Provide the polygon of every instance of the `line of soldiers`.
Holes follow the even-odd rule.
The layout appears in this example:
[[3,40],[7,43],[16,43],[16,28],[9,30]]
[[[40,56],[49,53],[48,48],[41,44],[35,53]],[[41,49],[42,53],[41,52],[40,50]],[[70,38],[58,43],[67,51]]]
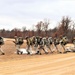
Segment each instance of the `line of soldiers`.
[[[44,47],[48,48],[51,52],[52,53],[53,53],[53,49],[52,51],[51,47],[54,43],[54,45],[58,53],[63,53],[57,48],[57,44],[58,46],[59,44],[63,47],[64,51],[64,53],[67,53],[65,50],[64,46],[68,43],[68,40],[66,36],[59,39],[58,38],[54,38],[54,39],[51,37],[43,37],[43,38],[38,36],[34,36],[30,38],[26,37],[28,38],[26,38],[28,47],[27,52],[28,50],[28,54],[30,54],[30,50],[29,52],[30,49],[29,48],[33,46],[36,48],[34,49],[38,52],[35,54],[41,54],[41,49],[47,54],[48,54],[48,50],[44,48]],[[37,49],[38,47],[38,51]]]
[[[65,36],[58,38],[57,37],[53,39],[52,37],[42,37],[38,36],[35,36],[31,37],[26,37],[25,39],[27,42],[27,49],[26,50],[28,54],[32,54],[31,53],[33,49],[32,50],[33,46],[36,54],[40,54],[41,56],[41,50],[42,50],[47,54],[50,52],[48,51],[49,49],[52,54],[54,51],[55,48],[59,54],[60,52],[61,54],[62,52],[58,47],[59,44],[63,49],[65,51],[63,53],[68,53],[67,52],[65,49],[65,46],[68,42],[68,38]],[[19,37],[15,36],[15,41],[13,41],[15,44],[17,52],[17,54],[23,54],[22,50],[21,52],[20,50],[20,46],[24,43],[24,39],[21,37]],[[4,43],[3,37],[0,37],[0,51],[1,55],[4,55],[5,54],[1,47],[2,47],[2,46]],[[75,47],[75,37],[72,41]],[[53,47],[53,48],[52,49],[52,47]]]
[[[47,55],[49,52],[48,50],[50,50],[51,53],[53,53],[54,52],[54,49],[51,46],[53,46],[57,50],[58,53],[62,53],[62,51],[61,50],[59,50],[58,45],[60,45],[63,48],[64,52],[63,53],[67,53],[67,51],[65,50],[65,46],[68,43],[68,38],[66,36],[60,37],[60,38],[55,38],[54,39],[52,37],[40,37],[40,36],[26,37],[25,39],[26,39],[27,42],[27,49],[26,50],[28,54],[31,54],[31,53],[33,49],[32,48],[34,47],[34,50],[35,50],[36,54],[40,54],[41,55],[41,50],[43,50]],[[16,45],[17,54],[22,54],[23,52],[19,51],[20,47],[23,44],[23,38],[22,37],[19,37],[19,38],[15,38],[15,45]],[[75,39],[73,40],[73,43],[75,44]],[[20,42],[17,41],[20,39]],[[22,39],[22,40],[21,39]],[[21,42],[22,41],[22,42]],[[17,42],[18,42],[18,43]]]

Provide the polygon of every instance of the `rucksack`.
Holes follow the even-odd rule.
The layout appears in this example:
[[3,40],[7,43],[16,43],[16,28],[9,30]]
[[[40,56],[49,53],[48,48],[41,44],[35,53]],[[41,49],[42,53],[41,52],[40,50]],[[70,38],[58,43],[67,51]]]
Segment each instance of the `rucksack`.
[[18,37],[16,40],[16,44],[20,45],[24,44],[22,43],[24,42],[22,37]]

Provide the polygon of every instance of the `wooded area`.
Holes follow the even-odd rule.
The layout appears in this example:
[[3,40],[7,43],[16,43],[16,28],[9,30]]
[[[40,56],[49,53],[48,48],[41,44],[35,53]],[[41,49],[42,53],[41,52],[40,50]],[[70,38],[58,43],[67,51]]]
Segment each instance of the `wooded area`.
[[13,38],[15,36],[20,36],[18,37],[22,36],[24,38],[27,36],[31,37],[32,36],[42,36],[42,37],[46,36],[57,37],[61,37],[59,36],[63,35],[61,36],[66,35],[71,41],[73,37],[74,39],[75,35],[75,24],[73,20],[72,20],[68,17],[63,17],[59,23],[60,24],[56,27],[52,29],[49,29],[50,22],[47,20],[38,22],[35,26],[36,29],[31,30],[27,30],[26,27],[24,27],[21,29],[15,28],[11,30],[7,30],[3,29],[0,30],[0,36],[7,38]]

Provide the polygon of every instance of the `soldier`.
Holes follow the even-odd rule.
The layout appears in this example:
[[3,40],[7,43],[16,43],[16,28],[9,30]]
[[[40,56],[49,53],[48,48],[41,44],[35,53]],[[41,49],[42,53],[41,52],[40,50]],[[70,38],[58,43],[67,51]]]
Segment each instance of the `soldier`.
[[58,49],[57,45],[61,44],[59,42],[59,38],[54,38],[54,45],[58,53],[63,53]]
[[35,41],[35,36],[29,38],[27,35],[26,39],[27,43],[27,50],[28,54],[32,54],[32,46],[34,45]]
[[75,36],[72,41],[74,45],[75,48]]
[[0,37],[0,51],[1,55],[5,55],[4,51],[1,49],[3,48],[1,48],[4,43],[3,37]]
[[49,49],[51,52],[52,54],[53,52],[51,48],[52,45],[53,47],[53,41],[52,37],[48,37],[47,40],[46,45]]
[[15,44],[17,52],[17,54],[21,54],[24,53],[19,50],[21,45],[24,43],[23,39],[24,38],[20,37],[15,36],[15,41],[13,41]]
[[44,49],[45,44],[46,46],[46,41],[47,41],[45,37],[43,38],[39,36],[36,37],[35,46],[38,47],[37,53],[35,54],[40,54],[41,56],[41,48],[47,55],[48,53],[49,52]]
[[68,42],[68,38],[65,36],[64,36],[60,39],[60,43],[64,50],[64,53],[67,53],[66,49],[65,51],[65,46]]

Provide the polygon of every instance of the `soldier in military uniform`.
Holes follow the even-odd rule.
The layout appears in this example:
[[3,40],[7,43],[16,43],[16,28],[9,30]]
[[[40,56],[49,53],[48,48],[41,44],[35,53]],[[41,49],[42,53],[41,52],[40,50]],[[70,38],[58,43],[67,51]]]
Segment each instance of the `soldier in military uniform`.
[[3,48],[1,48],[4,43],[3,37],[0,37],[0,51],[1,55],[5,55],[4,51],[1,49]]
[[13,41],[15,44],[17,52],[17,54],[23,54],[21,53],[23,52],[19,51],[20,47],[23,43],[24,42],[22,37],[19,37],[15,36],[15,41]]
[[45,37],[43,38],[39,36],[36,36],[35,41],[35,46],[38,47],[38,50],[36,54],[40,54],[41,56],[41,50],[43,50],[47,55],[48,53],[48,51],[44,49],[46,48],[44,48],[47,42],[47,39]]
[[61,43],[58,42],[60,41],[59,38],[55,37],[54,40],[54,45],[58,53],[62,53],[58,48],[57,46]]
[[63,36],[62,38],[61,36],[60,43],[64,50],[64,53],[67,53],[66,49],[65,51],[65,46],[68,42],[68,40],[67,36]]
[[48,47],[51,52],[52,54],[53,52],[51,48],[52,45],[53,47],[53,38],[51,37],[47,37],[47,42],[46,43],[47,49]]
[[74,45],[75,48],[75,36],[72,41]]
[[31,37],[26,36],[28,37],[26,37],[27,45],[27,50],[28,54],[32,54],[32,47],[35,43],[35,36]]

